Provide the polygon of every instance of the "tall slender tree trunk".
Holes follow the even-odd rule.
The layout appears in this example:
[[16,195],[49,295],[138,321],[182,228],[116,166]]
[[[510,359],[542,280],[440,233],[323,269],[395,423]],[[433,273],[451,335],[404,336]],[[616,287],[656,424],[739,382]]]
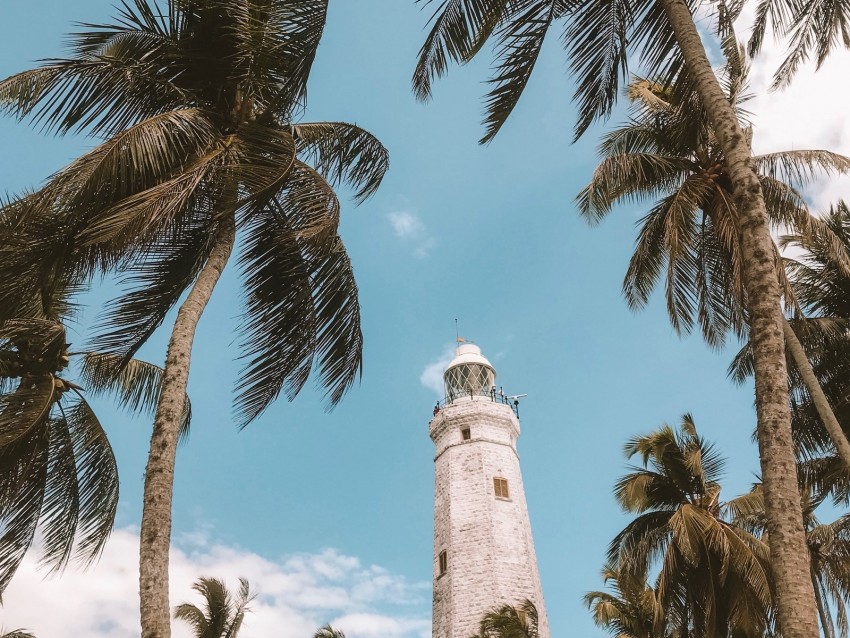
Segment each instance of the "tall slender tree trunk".
[[207,261],[177,315],[168,348],[162,380],[162,388],[156,412],[145,479],[140,540],[140,605],[142,638],[170,638],[169,556],[172,516],[172,502],[175,461],[188,380],[192,345],[199,320],[227,263],[235,241],[235,221],[230,214],[221,223],[216,242]]
[[754,357],[756,406],[758,422],[757,430],[769,536],[772,569],[775,577],[779,626],[784,638],[816,638],[818,634],[818,612],[810,575],[809,561],[791,432],[791,427],[779,284],[776,276],[773,247],[761,186],[751,162],[751,150],[736,116],[711,67],[688,6],[684,0],[659,0],[667,16],[685,60],[686,65],[725,156],[738,210],[738,229],[750,321],[750,336]]
[[787,348],[809,392],[816,410],[846,469],[850,472],[850,443],[846,437],[816,376],[805,351],[789,322],[786,319],[783,323],[784,334]]
[[813,574],[812,579],[819,615],[824,636],[824,638],[835,638],[835,633],[831,618],[827,609],[825,603],[822,593],[820,589],[816,578]]

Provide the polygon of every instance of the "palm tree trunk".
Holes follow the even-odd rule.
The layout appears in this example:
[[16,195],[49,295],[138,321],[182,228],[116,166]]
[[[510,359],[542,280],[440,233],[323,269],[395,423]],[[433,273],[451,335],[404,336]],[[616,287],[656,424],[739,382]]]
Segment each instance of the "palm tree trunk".
[[156,411],[145,479],[140,540],[140,605],[142,638],[170,638],[169,561],[174,470],[181,418],[183,413],[190,365],[191,350],[197,325],[228,260],[235,242],[235,224],[232,214],[223,220],[218,231],[217,241],[186,299],[179,309],[168,347],[160,397]]
[[783,327],[786,345],[797,367],[808,390],[818,414],[826,430],[847,470],[850,471],[850,443],[846,437],[815,374],[805,351],[789,322],[785,319]]
[[714,74],[687,4],[684,0],[659,0],[674,32],[688,70],[724,153],[734,190],[738,213],[738,231],[748,303],[750,335],[754,358],[757,429],[772,565],[776,586],[779,625],[784,638],[815,638],[818,634],[817,607],[811,582],[800,495],[797,484],[797,471],[791,434],[790,412],[779,287],[775,270],[774,253],[761,186],[751,162],[751,150],[735,113]]
[[815,596],[818,608],[818,612],[820,617],[824,638],[835,638],[835,634],[831,619],[827,609],[818,583],[814,574],[812,578]]

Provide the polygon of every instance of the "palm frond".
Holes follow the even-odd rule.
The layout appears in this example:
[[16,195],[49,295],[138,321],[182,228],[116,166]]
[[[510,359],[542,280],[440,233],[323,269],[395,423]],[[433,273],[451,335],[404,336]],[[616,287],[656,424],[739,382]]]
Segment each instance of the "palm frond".
[[[678,157],[661,155],[649,152],[634,152],[606,156],[594,171],[591,181],[576,197],[579,213],[590,223],[596,223],[606,216],[616,203],[635,202],[680,187],[688,176],[689,166]],[[685,190],[683,195],[691,191]]]
[[246,240],[246,250],[240,259],[246,277],[247,305],[243,344],[247,361],[238,386],[237,408],[245,425],[257,417],[284,388],[290,400],[300,391],[310,374],[314,358],[318,358],[322,385],[327,388],[330,405],[336,404],[354,380],[359,369],[362,345],[356,287],[348,258],[335,231],[337,203],[331,189],[300,168],[283,199],[264,215],[256,217]]
[[[506,19],[508,0],[440,0],[440,4],[431,17],[432,27],[420,51],[412,82],[414,93],[417,99],[425,101],[431,97],[433,80],[446,74],[450,61],[462,64],[470,60],[490,37],[497,26]],[[426,6],[430,5],[433,0],[416,0]]]
[[117,252],[123,252],[153,238],[167,228],[169,224],[192,208],[193,202],[206,194],[203,187],[214,180],[214,175],[220,167],[221,159],[226,152],[226,146],[220,146],[199,158],[176,176],[157,183],[150,188],[130,196],[105,209],[91,219],[78,239],[83,245],[106,246]]
[[313,638],[345,638],[345,634],[341,631],[334,628],[329,624],[321,627],[314,632]]
[[0,597],[5,590],[33,540],[41,511],[47,477],[49,454],[49,430],[45,427],[31,429],[10,443],[0,443],[0,530]]
[[321,122],[319,123],[304,123],[293,126],[293,132],[301,159],[311,165],[333,185],[344,183],[352,184],[356,191],[355,196],[360,202],[375,193],[389,167],[389,156],[387,151],[375,137],[360,127],[342,122]]
[[496,61],[494,75],[489,82],[493,86],[486,97],[485,104],[486,115],[485,123],[486,132],[479,142],[488,143],[495,137],[516,106],[530,78],[542,48],[545,37],[557,16],[557,0],[526,0],[516,3],[517,7],[508,20],[499,30],[496,45]]
[[[846,48],[850,48],[850,4],[844,0],[813,0],[806,2],[781,2],[775,4],[788,6],[781,12],[780,19],[774,21],[774,31],[782,36],[790,36],[789,53],[775,73],[772,85],[773,90],[787,87],[802,64],[813,57],[816,65],[816,70],[820,68],[832,50],[843,45]],[[761,38],[757,38],[752,48],[758,48],[761,43]],[[757,23],[761,33],[764,28]]]
[[789,182],[797,186],[803,186],[820,177],[832,174],[843,174],[850,171],[850,158],[836,153],[824,150],[792,150],[754,156],[753,161],[758,172],[773,179]]
[[[110,395],[114,396],[121,407],[136,412],[153,416],[159,400],[163,368],[135,358],[125,362],[123,357],[109,353],[84,352],[80,372],[81,382],[90,393]],[[188,435],[191,419],[191,405],[188,395],[184,401],[184,413],[181,423],[180,435],[184,438]]]
[[163,236],[159,241],[148,246],[143,257],[130,264],[122,284],[130,290],[109,305],[109,310],[98,322],[98,333],[92,341],[91,350],[119,355],[123,365],[130,361],[141,346],[164,320],[168,312],[177,302],[185,290],[190,286],[208,258],[214,244],[215,234],[209,231],[208,218],[199,215],[195,220],[195,225],[181,232]]

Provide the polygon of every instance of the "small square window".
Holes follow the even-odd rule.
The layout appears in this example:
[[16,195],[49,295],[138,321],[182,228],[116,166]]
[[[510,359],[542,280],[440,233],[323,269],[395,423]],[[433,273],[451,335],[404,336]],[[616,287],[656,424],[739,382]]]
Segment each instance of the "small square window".
[[495,477],[493,480],[494,482],[494,486],[495,496],[498,498],[509,498],[508,481],[504,478]]
[[438,559],[439,565],[439,574],[442,575],[446,573],[447,569],[447,552],[444,550],[440,552]]
[[462,440],[467,441],[471,439],[471,432],[470,428],[462,428],[461,431]]

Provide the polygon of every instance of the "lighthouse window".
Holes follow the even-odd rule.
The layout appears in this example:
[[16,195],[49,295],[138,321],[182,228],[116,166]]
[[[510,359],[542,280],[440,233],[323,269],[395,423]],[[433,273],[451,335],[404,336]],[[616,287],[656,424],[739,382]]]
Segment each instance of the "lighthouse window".
[[447,552],[444,550],[440,552],[438,559],[439,563],[439,574],[442,575],[446,573],[447,569]]
[[462,440],[466,441],[470,440],[471,437],[471,433],[470,428],[462,428],[461,431]]
[[495,496],[498,498],[509,498],[508,481],[504,478],[494,477],[494,486]]

